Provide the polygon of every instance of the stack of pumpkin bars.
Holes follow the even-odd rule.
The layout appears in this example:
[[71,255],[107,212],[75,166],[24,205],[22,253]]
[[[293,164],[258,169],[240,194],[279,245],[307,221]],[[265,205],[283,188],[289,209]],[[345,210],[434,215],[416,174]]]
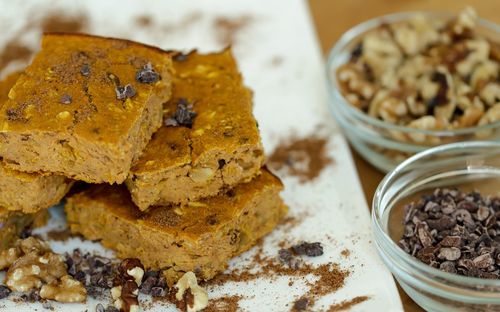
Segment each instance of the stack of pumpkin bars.
[[[24,72],[11,75],[0,84],[0,100],[0,235],[3,249],[8,248],[23,228],[43,218],[48,208],[59,202],[69,192],[65,205],[68,225],[72,233],[79,234],[90,240],[99,240],[106,247],[114,250],[119,258],[139,258],[145,267],[162,271],[170,284],[175,283],[184,272],[194,271],[199,280],[208,280],[226,268],[229,259],[248,249],[276,226],[287,210],[279,196],[282,186],[279,180],[263,167],[264,155],[257,124],[252,114],[252,91],[246,88],[230,50],[212,54],[184,53],[163,50],[129,41],[84,35],[44,34],[42,48]],[[69,191],[76,180],[88,183],[85,187]]]

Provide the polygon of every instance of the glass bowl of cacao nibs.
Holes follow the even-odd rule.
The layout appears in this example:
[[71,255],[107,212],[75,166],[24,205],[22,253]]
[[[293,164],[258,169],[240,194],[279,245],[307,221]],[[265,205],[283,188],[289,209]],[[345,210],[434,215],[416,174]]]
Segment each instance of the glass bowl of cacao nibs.
[[431,12],[400,13],[381,17],[360,24],[345,33],[330,51],[327,66],[327,77],[329,85],[331,111],[352,145],[365,159],[380,170],[387,172],[412,155],[431,147],[461,141],[500,141],[500,26],[479,18],[473,9],[469,7],[458,14]]
[[372,222],[376,245],[381,257],[405,291],[415,302],[428,311],[500,311],[500,142],[477,141],[453,143],[432,148],[417,154],[404,161],[386,176],[375,193],[372,209]]

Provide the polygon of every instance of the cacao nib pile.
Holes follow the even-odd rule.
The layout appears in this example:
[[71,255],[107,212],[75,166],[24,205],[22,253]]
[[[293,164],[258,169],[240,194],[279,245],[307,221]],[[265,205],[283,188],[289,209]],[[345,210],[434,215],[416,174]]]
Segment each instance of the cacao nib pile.
[[493,279],[500,279],[500,197],[484,196],[477,192],[464,193],[457,189],[436,189],[433,194],[422,196],[419,201],[405,206],[404,227],[404,233],[399,245],[403,250],[427,264],[440,270],[466,276]]

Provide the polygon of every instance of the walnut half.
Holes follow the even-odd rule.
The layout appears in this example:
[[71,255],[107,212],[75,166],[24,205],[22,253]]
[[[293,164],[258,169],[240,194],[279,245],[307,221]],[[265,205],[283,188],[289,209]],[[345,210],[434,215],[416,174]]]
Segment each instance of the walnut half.
[[204,289],[198,285],[196,275],[192,272],[187,272],[179,279],[175,286],[178,290],[175,295],[175,298],[181,303],[179,305],[188,312],[195,312],[203,310],[208,304],[208,295],[205,289]]
[[40,292],[40,296],[45,299],[55,300],[59,302],[70,303],[78,302],[82,302],[86,300],[87,293],[85,287],[79,281],[75,280],[69,275],[64,275],[58,282],[57,280],[51,283],[42,286]]
[[52,252],[48,245],[44,242],[33,237],[30,237],[26,239],[17,241],[14,247],[0,253],[0,269],[8,269],[5,282],[10,290],[24,292],[36,289],[41,289],[41,297],[47,299],[51,299],[62,302],[83,302],[86,298],[86,291],[83,285],[79,282],[71,278],[68,274],[66,265],[61,255]]

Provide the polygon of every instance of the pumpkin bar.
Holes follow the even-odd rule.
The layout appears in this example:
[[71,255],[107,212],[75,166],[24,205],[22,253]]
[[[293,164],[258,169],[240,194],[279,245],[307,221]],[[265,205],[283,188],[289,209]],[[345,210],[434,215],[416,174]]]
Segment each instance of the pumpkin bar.
[[244,86],[235,60],[230,50],[226,50],[220,53],[202,54],[195,52],[187,54],[175,54],[173,58],[175,73],[172,86],[173,92],[172,98],[164,107],[164,125],[155,134],[145,149],[143,154],[133,165],[126,183],[132,195],[132,199],[140,209],[144,210],[153,205],[183,204],[203,198],[216,195],[223,190],[227,190],[242,182],[247,182],[259,174],[264,158],[257,124],[252,114],[252,92]]
[[81,234],[89,240],[100,240],[103,245],[115,251],[118,257],[123,258],[133,257],[139,258],[146,268],[166,270],[166,277],[171,285],[185,272],[190,271],[196,272],[197,276],[205,280],[209,279],[226,268],[229,259],[251,247],[260,238],[271,231],[285,214],[287,210],[279,195],[282,185],[279,179],[264,169],[262,174],[251,182],[239,185],[228,193],[203,200],[192,205],[165,207],[155,207],[145,212],[140,212],[131,200],[126,188],[120,186],[98,185],[68,198],[65,208],[69,226],[72,232]]
[[88,182],[120,183],[124,181],[134,160],[138,157],[155,131],[160,127],[162,119],[162,104],[170,98],[171,55],[162,50],[130,41],[76,34],[44,34],[41,50],[19,78],[8,94],[8,100],[0,104],[0,155],[11,169],[29,172],[49,172]]
[[[48,208],[58,203],[67,192],[73,182],[69,179],[60,175],[42,174],[26,173],[10,169],[0,162],[0,208],[10,210],[18,210],[27,213],[31,213]],[[17,72],[8,76],[0,82],[0,103],[7,99],[7,95],[10,89],[21,73]]]
[[72,180],[60,175],[27,173],[21,172],[8,168],[4,165],[0,163],[0,206],[9,210],[21,211],[24,213],[32,213],[49,208],[54,205],[60,202],[69,190],[73,182]]
[[46,210],[31,214],[25,214],[23,213],[10,211],[4,208],[0,207],[0,251],[11,247],[25,229],[30,227],[37,227],[45,225],[48,219],[48,211]]

